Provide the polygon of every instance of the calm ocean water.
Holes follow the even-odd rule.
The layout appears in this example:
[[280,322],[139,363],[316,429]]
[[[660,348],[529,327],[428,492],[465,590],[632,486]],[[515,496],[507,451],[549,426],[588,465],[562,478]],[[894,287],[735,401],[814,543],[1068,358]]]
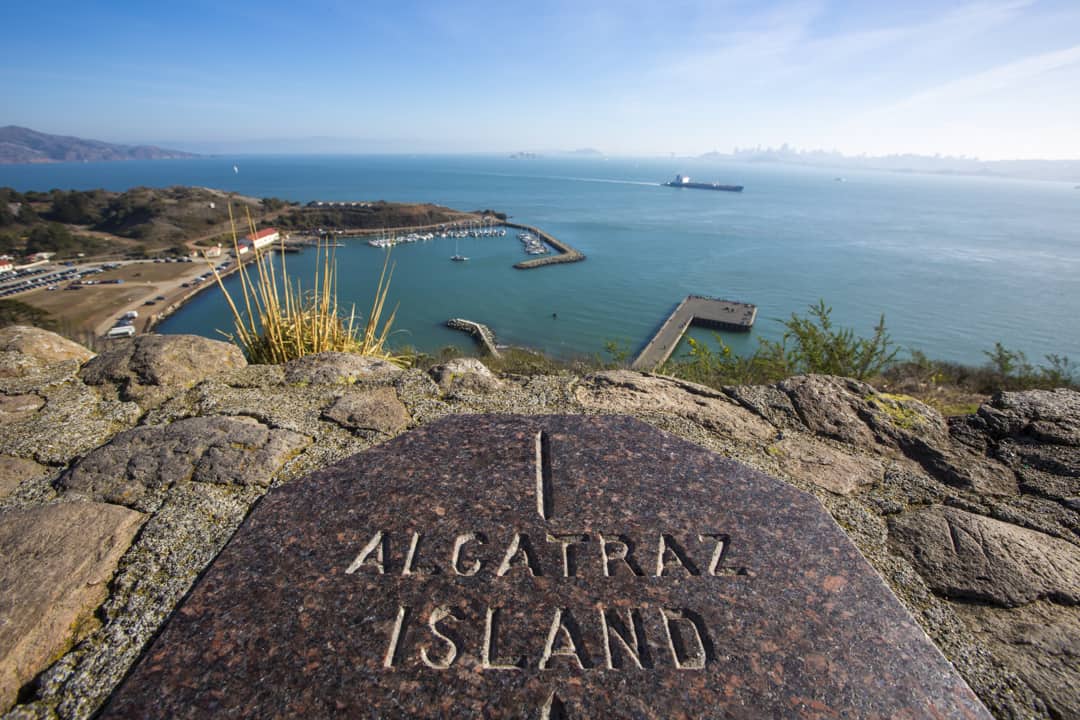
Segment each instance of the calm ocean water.
[[[502,342],[540,348],[561,356],[601,353],[606,341],[615,340],[636,351],[680,299],[691,292],[757,303],[759,320],[752,334],[724,336],[737,351],[753,351],[757,337],[779,338],[778,321],[824,297],[836,322],[868,334],[882,312],[894,341],[943,359],[980,364],[995,341],[1026,352],[1033,361],[1053,352],[1080,360],[1080,193],[1065,183],[845,171],[845,182],[836,182],[834,170],[653,159],[543,158],[528,160],[475,156],[283,156],[0,167],[0,186],[29,189],[199,185],[287,199],[429,201],[465,210],[492,208],[545,229],[586,253],[586,262],[522,272],[510,267],[524,256],[515,237],[461,240],[459,250],[471,260],[453,264],[454,239],[396,247],[391,256],[396,266],[391,295],[400,305],[394,342],[430,351],[451,343],[468,347],[468,339],[441,326],[451,316],[488,323]],[[338,250],[341,298],[366,311],[383,252],[356,242]],[[192,332],[213,337],[232,323],[219,292],[206,291],[159,327],[162,332]],[[672,189],[656,185],[678,171],[698,179],[746,185],[742,194]],[[314,253],[289,257],[290,267],[309,277]]]

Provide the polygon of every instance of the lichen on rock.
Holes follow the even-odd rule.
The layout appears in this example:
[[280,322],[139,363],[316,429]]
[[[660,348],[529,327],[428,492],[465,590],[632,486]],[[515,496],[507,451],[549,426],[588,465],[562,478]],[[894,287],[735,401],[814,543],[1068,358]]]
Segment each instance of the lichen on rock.
[[168,425],[141,427],[120,433],[105,445],[91,452],[62,475],[57,484],[65,491],[131,507],[150,508],[160,491],[182,482],[269,486],[274,472],[310,443],[310,438],[287,430],[271,429],[251,418],[239,417],[199,417],[180,420]]

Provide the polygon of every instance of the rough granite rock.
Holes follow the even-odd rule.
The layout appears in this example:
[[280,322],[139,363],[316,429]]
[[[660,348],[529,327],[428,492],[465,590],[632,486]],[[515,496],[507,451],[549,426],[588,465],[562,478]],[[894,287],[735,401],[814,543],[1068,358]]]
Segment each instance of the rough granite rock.
[[[32,371],[20,376],[6,376],[0,375],[0,393],[11,395],[16,394],[28,394],[33,393],[40,394],[50,387],[74,379],[81,366],[75,359],[69,359]],[[13,356],[20,360],[25,360],[26,356],[15,353],[0,353],[0,364],[6,363],[5,356],[9,359]]]
[[161,508],[146,521],[135,542],[124,556],[110,585],[113,591],[99,612],[104,626],[47,670],[39,680],[36,700],[27,707],[26,717],[89,718],[120,681],[143,648],[204,568],[219,552],[243,519],[251,505],[266,491],[260,486],[229,486],[187,483],[169,489]]
[[234,387],[223,384],[216,379],[210,379],[170,399],[157,408],[150,410],[144,419],[143,424],[163,424],[190,417],[219,415],[251,417],[270,427],[285,429],[314,436],[318,434],[319,419],[323,409],[343,392],[341,386],[302,386],[282,385],[265,387],[257,386]]
[[945,597],[990,603],[1006,607],[1017,607],[1043,598],[1066,604],[1080,604],[1080,547],[1032,530],[951,507],[931,506],[890,519],[890,538],[897,551],[911,562],[934,590]]
[[981,495],[1014,495],[1018,489],[1015,475],[1006,465],[969,450],[962,446],[945,443],[938,445],[932,444],[915,435],[908,435],[899,442],[905,455],[917,462],[931,475],[954,487],[973,490]]
[[496,391],[503,385],[482,362],[475,358],[456,358],[432,368],[430,372],[432,376],[443,390],[456,392],[461,391],[477,393],[488,393]]
[[34,459],[42,464],[63,465],[105,442],[116,433],[136,424],[143,411],[134,403],[117,401],[104,398],[76,378],[69,378],[58,384],[52,384],[37,391],[37,395],[44,398],[44,404],[40,409],[24,419],[6,424],[0,436],[0,454]]
[[[348,387],[337,385],[316,385],[306,386],[281,384],[264,386],[256,383],[246,383],[241,386],[225,385],[216,378],[204,382],[174,397],[147,413],[143,424],[168,424],[182,419],[215,415],[250,417],[273,429],[290,431],[312,438],[312,442],[303,453],[288,462],[275,477],[274,483],[287,481],[367,448],[374,439],[352,432],[325,418],[323,413],[335,400],[349,390],[370,389],[367,382]],[[250,366],[257,369],[269,366]]]
[[120,433],[107,444],[93,451],[70,468],[58,481],[64,491],[83,494],[99,500],[135,507],[145,507],[144,498],[148,491],[167,489],[175,484],[189,481],[225,484],[269,486],[273,473],[310,443],[311,438],[286,430],[271,429],[253,419],[244,417],[206,417],[180,420],[169,425],[141,427]]
[[323,416],[344,428],[366,436],[375,437],[380,435],[391,437],[405,429],[411,420],[405,407],[398,398],[393,388],[384,387],[372,390],[351,392],[338,397],[325,411]]
[[1010,466],[1018,470],[1025,468],[1032,468],[1064,477],[1080,478],[1080,446],[1067,446],[1043,443],[1026,438],[1005,438],[998,443],[995,454]]
[[213,380],[235,388],[261,388],[281,386],[284,382],[285,373],[283,367],[279,365],[253,364],[243,367],[225,371],[215,376]]
[[616,370],[597,373],[587,376],[576,389],[576,397],[586,409],[615,413],[659,413],[687,418],[718,434],[739,437],[745,440],[772,441],[777,433],[775,428],[722,393],[711,388],[670,378],[648,375],[626,370]]
[[787,394],[803,422],[812,432],[860,447],[873,447],[876,443],[875,435],[861,418],[858,408],[864,404],[862,398],[875,392],[871,386],[854,380],[820,375],[808,375],[786,379],[777,386]]
[[246,361],[241,351],[235,345],[196,336],[151,334],[119,341],[85,365],[79,373],[84,382],[91,385],[118,385],[121,399],[134,400],[145,406],[155,406],[178,390],[192,385],[212,375],[231,369],[245,367]]
[[1006,610],[989,606],[969,604],[957,605],[956,610],[970,630],[998,659],[1036,689],[1056,718],[1080,718],[1080,636],[1080,607],[1063,607],[1044,602],[1036,602],[1022,608]]
[[[952,486],[990,495],[1011,495],[1017,492],[1016,477],[1008,467],[962,443],[952,442],[949,425],[936,410],[910,397],[876,392],[870,385],[851,379],[817,375],[808,375],[786,379],[776,386],[786,392],[804,425],[814,433],[881,454],[894,447],[920,465],[932,476]],[[743,391],[742,396],[753,398]]]
[[284,381],[289,384],[318,385],[352,384],[360,380],[391,381],[403,372],[401,368],[386,360],[339,352],[324,352],[290,361],[284,365]]
[[1080,511],[1080,477],[1074,475],[1070,476],[1065,476],[1040,470],[1032,467],[1022,466],[1016,470],[1020,481],[1020,489],[1024,492],[1060,502],[1075,511]]
[[741,405],[754,412],[773,425],[782,429],[804,429],[805,427],[789,396],[785,392],[774,386],[732,386],[724,388],[724,393],[735,400]]
[[839,450],[823,442],[802,436],[786,435],[783,439],[770,446],[769,453],[776,458],[782,471],[790,476],[838,494],[848,495],[863,487],[882,481],[885,468],[880,460]]
[[[1002,558],[974,555],[958,568],[978,580],[984,560],[1006,576],[1021,575],[1024,599],[1036,584],[1062,568],[1058,550],[1072,557],[1080,543],[1080,458],[1078,394],[1071,391],[1003,393],[972,416],[949,419],[946,433],[935,416],[904,396],[879,394],[861,382],[821,376],[794,378],[780,385],[713,389],[678,380],[624,371],[588,376],[501,376],[492,392],[443,390],[425,370],[401,370],[382,361],[330,354],[279,366],[207,367],[196,384],[145,386],[133,375],[90,388],[75,376],[80,362],[0,350],[0,362],[24,368],[28,375],[0,374],[0,395],[39,397],[45,404],[26,415],[31,397],[16,398],[0,406],[15,410],[0,434],[0,495],[3,508],[35,508],[56,500],[56,475],[63,467],[134,426],[170,437],[167,427],[200,418],[260,424],[261,432],[290,431],[312,443],[259,475],[278,485],[363,450],[385,435],[342,427],[328,412],[339,399],[391,387],[416,427],[456,413],[627,413],[705,447],[787,479],[815,493],[997,717],[1055,719],[1072,716],[1080,694],[1074,681],[1076,605],[1065,605],[1068,593],[1035,593],[1051,598],[1010,610],[970,599],[948,600],[909,552],[898,543],[897,522],[914,524],[927,505],[967,515]],[[202,567],[217,553],[264,486],[181,482],[143,491],[134,507],[154,512],[122,561],[100,615],[105,624],[41,674],[5,720],[90,717],[108,696]],[[94,478],[122,495],[130,467],[136,474],[162,459],[140,457],[135,444],[115,459],[114,476]],[[198,451],[200,433],[192,431],[171,455],[192,454],[177,474],[190,478],[206,454]],[[946,559],[952,542],[947,521],[944,537],[931,535]],[[1038,538],[1036,558],[1008,554]],[[132,388],[144,406],[114,401]],[[357,425],[375,424],[354,406],[349,413]],[[1076,589],[1059,575],[1050,585]],[[346,418],[347,400],[333,414]],[[1047,538],[1056,551],[1042,552]],[[972,621],[979,612],[993,621]]]
[[41,477],[48,473],[47,468],[31,460],[3,455],[0,455],[0,499],[6,497],[17,488],[22,481],[28,479]]
[[954,443],[950,434],[950,426],[936,410],[913,398],[905,396],[873,392],[866,396],[857,411],[880,442],[896,446],[908,457],[918,463],[931,475],[952,486],[974,490],[984,495],[1014,495],[1017,491],[1016,477],[1008,467],[986,456],[985,450],[978,451],[962,443]]
[[1014,436],[1027,435],[1039,441],[1054,444],[1075,445],[1080,444],[1080,392],[1066,389],[1038,390],[1019,392],[1001,392],[994,396],[991,402],[980,407],[978,415],[987,422],[992,432],[1000,436]]
[[0,635],[0,712],[12,706],[20,688],[93,628],[93,612],[108,596],[107,583],[145,517],[140,513],[112,505],[83,502],[65,502],[27,509],[10,510],[0,513]]
[[52,332],[29,326],[12,325],[0,329],[0,376],[21,376],[40,371],[47,367],[68,360],[74,360],[80,365],[93,357],[94,353],[82,346]]
[[0,395],[0,427],[8,424],[22,421],[29,418],[44,405],[44,400],[39,395],[32,394]]

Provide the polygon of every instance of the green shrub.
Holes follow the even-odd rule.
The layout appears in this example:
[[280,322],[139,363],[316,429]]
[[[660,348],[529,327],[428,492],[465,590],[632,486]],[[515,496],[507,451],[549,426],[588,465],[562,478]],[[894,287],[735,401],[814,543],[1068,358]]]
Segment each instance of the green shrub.
[[810,307],[805,317],[794,313],[783,323],[785,331],[780,342],[760,338],[757,353],[747,358],[736,356],[719,336],[715,335],[719,348],[717,352],[691,338],[687,340],[690,350],[688,355],[666,363],[661,372],[709,385],[760,383],[773,382],[794,375],[812,373],[830,374],[865,379],[876,376],[893,363],[898,352],[886,330],[883,314],[870,337],[857,336],[852,328],[835,328],[831,319],[832,309],[821,300]]

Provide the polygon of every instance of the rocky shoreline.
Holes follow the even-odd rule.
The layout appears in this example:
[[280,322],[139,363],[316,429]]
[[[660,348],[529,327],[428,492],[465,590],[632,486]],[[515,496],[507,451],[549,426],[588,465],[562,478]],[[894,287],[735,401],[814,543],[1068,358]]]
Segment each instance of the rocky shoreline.
[[0,710],[6,718],[87,718],[101,706],[188,589],[268,488],[298,478],[407,430],[455,413],[519,413],[626,414],[775,476],[816,496],[997,718],[1060,718],[1080,716],[1080,393],[1066,390],[1000,393],[971,416],[947,419],[912,398],[879,393],[864,383],[828,376],[798,376],[770,386],[731,387],[722,391],[627,369],[576,376],[495,376],[476,359],[455,359],[426,373],[352,355],[325,353],[278,366],[249,366],[235,346],[192,336],[147,335],[118,343],[99,356],[42,329],[8,327],[0,331],[0,570]]

